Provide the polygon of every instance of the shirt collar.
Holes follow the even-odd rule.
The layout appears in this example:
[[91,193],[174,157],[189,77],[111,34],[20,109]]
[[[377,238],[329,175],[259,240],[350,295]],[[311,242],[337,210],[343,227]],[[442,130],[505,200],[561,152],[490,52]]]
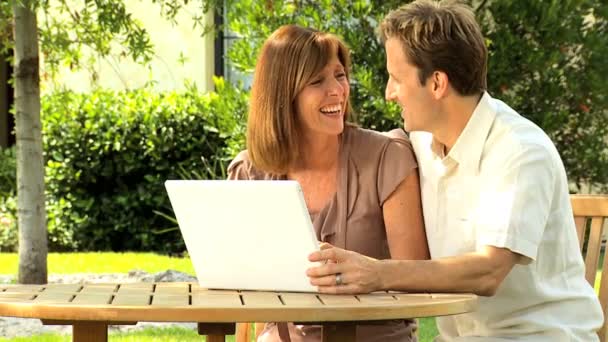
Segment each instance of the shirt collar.
[[[484,92],[472,115],[450,151],[445,157],[448,157],[464,167],[476,172],[478,171],[484,146],[493,123],[496,116],[496,111],[492,103],[492,97],[486,92]],[[444,157],[444,145],[433,139],[430,147],[437,156]]]

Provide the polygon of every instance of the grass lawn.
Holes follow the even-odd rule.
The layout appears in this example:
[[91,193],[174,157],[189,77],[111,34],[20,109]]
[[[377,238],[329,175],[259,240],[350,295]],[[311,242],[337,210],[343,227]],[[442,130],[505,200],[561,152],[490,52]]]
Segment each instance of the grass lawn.
[[[199,342],[205,340],[194,330],[179,328],[147,328],[136,332],[122,333],[110,333],[107,339],[112,342],[160,342],[175,341],[186,342],[195,341]],[[67,342],[71,341],[71,336],[55,334],[46,334],[23,338],[14,338],[12,339],[0,338],[0,342],[10,341],[13,342],[28,342],[32,341],[41,342]],[[430,318],[426,319],[422,319],[420,323],[419,338],[419,342],[431,342],[436,334],[434,319]],[[234,336],[229,336],[226,340],[230,342],[234,341]]]
[[[137,269],[152,273],[160,272],[169,269],[175,270],[191,274],[195,273],[189,258],[181,258],[169,257],[152,253],[129,253],[90,252],[86,253],[49,253],[48,258],[48,274],[98,273],[126,273],[132,270]],[[0,253],[0,274],[17,274],[18,264],[18,255],[15,253]]]
[[[147,328],[136,332],[122,333],[110,333],[107,340],[114,342],[140,342],[138,341],[149,342],[184,341],[184,342],[195,341],[199,342],[203,340],[201,336],[198,335],[196,331],[183,328]],[[23,338],[14,338],[12,339],[0,338],[1,342],[7,341],[16,342],[28,342],[32,341],[41,342],[67,342],[71,341],[71,336],[67,335],[53,334],[44,334]],[[232,341],[235,339],[231,336],[226,340]]]
[[[171,327],[167,328],[147,328],[139,331],[133,332],[109,333],[108,340],[112,342],[160,342],[177,341],[181,342],[198,341],[196,342],[204,341],[203,337],[199,336],[195,330],[178,327]],[[71,336],[67,335],[53,334],[43,334],[34,336],[9,339],[0,337],[0,342],[29,342],[33,341],[40,342],[67,342],[71,341]],[[435,323],[433,318],[420,319],[419,342],[431,342],[436,335]],[[234,336],[227,336],[226,340],[230,342],[234,342]]]

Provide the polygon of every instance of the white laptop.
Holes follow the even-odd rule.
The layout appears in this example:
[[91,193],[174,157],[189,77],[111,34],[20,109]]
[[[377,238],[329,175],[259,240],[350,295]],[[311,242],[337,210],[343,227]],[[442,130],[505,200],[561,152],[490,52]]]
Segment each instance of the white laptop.
[[215,289],[261,290],[307,292],[316,292],[305,273],[306,269],[317,264],[308,261],[307,256],[319,247],[299,183],[292,181],[169,180],[165,184],[176,218],[201,287]]

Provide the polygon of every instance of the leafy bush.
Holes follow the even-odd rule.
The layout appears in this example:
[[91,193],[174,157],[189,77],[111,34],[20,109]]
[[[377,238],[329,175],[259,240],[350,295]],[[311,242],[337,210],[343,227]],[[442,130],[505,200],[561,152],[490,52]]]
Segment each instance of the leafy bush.
[[14,146],[9,148],[0,148],[0,198],[14,194],[16,190],[16,149]]
[[170,231],[164,234],[156,234],[170,223],[153,211],[172,213],[163,184],[166,179],[190,177],[214,178],[222,177],[226,164],[235,151],[243,147],[242,115],[246,109],[246,94],[218,79],[216,83],[217,92],[202,95],[193,87],[182,93],[175,92],[159,94],[147,89],[119,92],[99,90],[86,95],[69,92],[57,93],[44,98],[42,102],[43,134],[46,168],[49,241],[51,250],[132,250],[179,251],[185,249],[179,231]]
[[16,196],[0,196],[0,252],[16,252],[18,244],[18,235],[16,211]]
[[17,250],[18,240],[16,209],[16,149],[14,146],[9,148],[0,148],[0,252],[13,252]]
[[[608,185],[608,151],[606,140],[608,133],[608,84],[605,79],[608,74],[608,63],[604,63],[608,50],[608,2],[591,0],[534,1],[487,0],[472,1],[488,44],[490,56],[488,80],[489,92],[504,101],[542,127],[554,141],[564,161],[570,179],[579,189],[581,184]],[[294,23],[334,33],[343,38],[351,48],[353,61],[352,88],[353,107],[358,114],[358,121],[362,126],[382,130],[386,130],[401,124],[398,109],[384,101],[384,90],[387,79],[384,50],[376,38],[374,30],[387,12],[403,4],[402,0],[340,1],[278,1],[228,0],[226,22],[229,29],[245,39],[236,40],[229,52],[230,63],[240,72],[249,73],[253,70],[259,48],[264,40],[280,25]]]
[[490,53],[489,70],[489,85],[492,93],[505,101],[544,129],[555,143],[565,164],[570,180],[576,184],[577,190],[585,183],[601,186],[608,190],[608,148],[606,142],[608,134],[608,83],[606,79],[608,68],[605,57],[608,53],[608,2],[591,0],[568,0],[552,2],[537,1],[521,2],[496,0],[488,2],[486,7],[478,11],[489,46]]

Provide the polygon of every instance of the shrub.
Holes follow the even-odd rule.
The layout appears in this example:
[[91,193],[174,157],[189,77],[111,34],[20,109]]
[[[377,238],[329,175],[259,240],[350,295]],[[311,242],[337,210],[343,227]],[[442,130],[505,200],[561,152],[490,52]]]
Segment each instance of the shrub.
[[16,149],[14,146],[9,148],[0,148],[0,252],[13,252],[17,251],[18,241],[17,221],[16,212]]
[[0,198],[14,194],[16,190],[16,149],[14,146],[9,148],[0,148]]
[[153,250],[162,252],[181,251],[184,247],[180,233],[175,230],[159,234],[170,222],[154,211],[172,213],[163,184],[165,180],[188,177],[216,178],[223,176],[227,160],[243,145],[243,130],[241,123],[246,106],[246,94],[218,79],[216,83],[217,92],[202,95],[192,86],[187,91],[158,94],[146,89],[119,92],[100,90],[87,94],[68,92],[57,93],[44,98],[42,102],[44,145],[45,156],[50,248],[54,250]]
[[16,210],[16,196],[0,196],[0,252],[16,252],[18,245],[18,236]]

